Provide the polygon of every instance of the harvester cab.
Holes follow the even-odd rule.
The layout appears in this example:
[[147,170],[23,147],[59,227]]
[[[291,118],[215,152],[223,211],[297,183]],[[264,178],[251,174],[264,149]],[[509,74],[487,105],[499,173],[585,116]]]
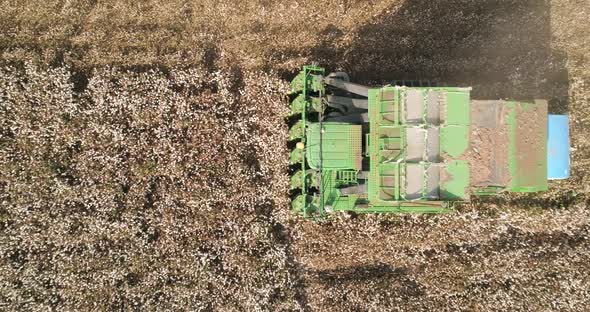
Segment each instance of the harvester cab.
[[454,203],[469,201],[472,196],[497,194],[501,192],[538,192],[547,190],[549,179],[566,179],[569,175],[569,132],[567,115],[548,115],[547,101],[541,100],[526,102],[499,100],[472,100],[470,94],[471,88],[449,87],[413,87],[394,85],[369,87],[350,82],[347,74],[339,72],[326,75],[324,69],[316,66],[305,66],[291,83],[290,104],[291,111],[289,137],[292,150],[290,155],[291,171],[292,209],[307,218],[322,218],[335,211],[350,211],[358,213],[375,213],[404,212],[433,213],[450,211]]

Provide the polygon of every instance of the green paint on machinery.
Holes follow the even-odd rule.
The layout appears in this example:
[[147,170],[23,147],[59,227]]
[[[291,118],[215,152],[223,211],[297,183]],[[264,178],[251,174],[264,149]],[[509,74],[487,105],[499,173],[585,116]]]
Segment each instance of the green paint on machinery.
[[349,82],[348,74],[339,72],[326,75],[324,69],[316,66],[305,66],[292,82],[290,95],[291,109],[289,139],[293,149],[290,156],[291,170],[292,210],[308,218],[324,218],[327,214],[338,211],[350,211],[358,213],[438,213],[451,211],[454,203],[469,201],[473,195],[490,195],[502,192],[534,192],[547,190],[547,101],[535,101],[530,103],[509,101],[477,101],[470,98],[471,88],[445,87],[412,87],[392,85],[368,87]]

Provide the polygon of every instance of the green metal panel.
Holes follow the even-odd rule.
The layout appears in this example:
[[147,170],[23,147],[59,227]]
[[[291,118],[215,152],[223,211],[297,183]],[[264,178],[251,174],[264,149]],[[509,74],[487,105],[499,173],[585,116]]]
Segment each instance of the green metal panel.
[[330,170],[323,170],[322,173],[322,190],[323,204],[328,205],[336,200],[340,196],[340,192],[337,189],[336,175],[337,175],[336,171]]
[[446,91],[445,101],[441,105],[443,112],[444,125],[441,128],[440,134],[441,150],[447,156],[454,158],[458,158],[465,152],[469,145],[470,121],[470,110],[469,106],[470,100],[470,89],[466,88],[462,89],[453,89]]
[[509,166],[511,179],[508,188],[511,192],[532,192],[545,191],[548,189],[547,172],[547,148],[546,144],[547,140],[547,103],[542,103],[505,102],[509,110],[507,120],[509,136]]
[[470,123],[470,112],[469,108],[470,98],[470,89],[456,89],[451,91],[447,91],[446,95],[445,108],[445,124],[450,125],[459,125],[468,126]]
[[459,160],[455,160],[448,163],[444,169],[441,179],[441,198],[448,200],[469,200],[469,191],[468,193],[470,177],[469,166],[467,162]]
[[[322,169],[327,170],[340,170],[351,169],[360,170],[362,166],[362,130],[360,125],[354,125],[341,123],[327,122],[322,123],[323,130],[322,137]],[[307,130],[307,157],[309,166],[314,169],[318,169],[320,158],[320,128],[319,123],[309,123]]]
[[362,199],[359,195],[350,195],[346,196],[341,196],[337,198],[329,205],[333,211],[355,211],[357,208],[360,202],[366,202],[366,199]]
[[469,132],[470,130],[468,126],[451,125],[441,127],[440,132],[440,137],[441,151],[448,156],[453,158],[457,158],[461,156],[466,150],[469,144]]

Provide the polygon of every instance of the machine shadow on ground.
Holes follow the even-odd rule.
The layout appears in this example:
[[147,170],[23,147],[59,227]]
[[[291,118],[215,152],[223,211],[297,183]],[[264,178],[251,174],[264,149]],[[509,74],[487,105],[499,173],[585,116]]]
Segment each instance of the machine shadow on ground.
[[550,4],[546,0],[509,2],[505,1],[472,1],[462,0],[440,1],[417,0],[407,1],[400,7],[390,7],[391,14],[382,14],[356,30],[352,44],[343,48],[334,44],[345,35],[334,24],[324,30],[324,40],[313,52],[313,57],[318,63],[331,69],[339,69],[349,72],[354,81],[386,84],[396,80],[434,80],[450,86],[471,86],[474,99],[527,99],[540,98],[550,100],[550,113],[567,113],[568,77],[564,55],[551,48]]

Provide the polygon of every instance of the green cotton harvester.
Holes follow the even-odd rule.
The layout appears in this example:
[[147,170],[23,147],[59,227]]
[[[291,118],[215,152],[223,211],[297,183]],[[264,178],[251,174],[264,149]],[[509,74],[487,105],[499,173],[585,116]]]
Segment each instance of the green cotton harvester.
[[569,133],[567,115],[548,115],[547,101],[537,100],[526,102],[503,100],[473,100],[470,96],[471,88],[451,87],[413,87],[394,85],[368,87],[350,82],[347,74],[340,72],[325,75],[324,68],[306,65],[291,83],[290,103],[291,111],[289,136],[291,173],[292,210],[308,218],[321,218],[336,211],[349,211],[359,213],[434,213],[451,211],[454,203],[469,201],[472,196],[497,194],[501,192],[540,192],[548,189],[548,180],[569,178]]

